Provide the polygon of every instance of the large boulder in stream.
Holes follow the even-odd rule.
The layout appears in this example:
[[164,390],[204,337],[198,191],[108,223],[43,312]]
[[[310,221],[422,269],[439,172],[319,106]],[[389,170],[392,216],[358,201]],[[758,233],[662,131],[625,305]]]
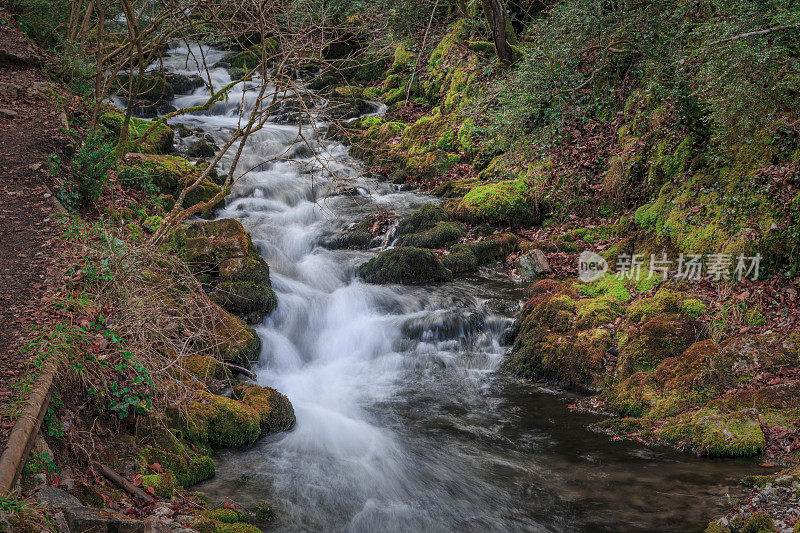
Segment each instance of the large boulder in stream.
[[175,240],[183,257],[190,265],[193,271],[209,290],[211,300],[230,312],[241,316],[253,323],[259,322],[276,307],[277,301],[271,286],[268,266],[265,260],[260,256],[249,235],[240,222],[233,219],[221,219],[212,221],[198,221],[176,231]]
[[424,249],[411,247],[397,247],[383,252],[376,257],[361,265],[359,272],[360,277],[370,283],[378,283],[421,284],[452,280],[452,273],[444,267],[441,261],[432,251]]
[[178,413],[172,413],[170,423],[173,428],[178,429],[187,440],[196,444],[222,446],[238,446],[251,444],[261,436],[270,433],[291,429],[295,423],[295,415],[292,405],[286,397],[274,389],[248,383],[241,383],[236,385],[230,398],[213,394],[201,388],[196,388],[191,391],[192,400],[186,405],[186,416],[182,416]]

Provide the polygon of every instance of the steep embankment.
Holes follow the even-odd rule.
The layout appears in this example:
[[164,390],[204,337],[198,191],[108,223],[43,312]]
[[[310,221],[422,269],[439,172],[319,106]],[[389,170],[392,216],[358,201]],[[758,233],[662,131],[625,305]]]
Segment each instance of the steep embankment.
[[[2,449],[42,368],[56,367],[44,419],[33,422],[32,451],[9,463],[13,492],[1,495],[0,528],[23,532],[68,527],[75,532],[96,528],[190,528],[202,531],[259,531],[252,521],[269,521],[274,513],[266,502],[247,510],[231,504],[225,509],[209,509],[187,488],[214,475],[213,456],[217,448],[249,445],[265,434],[290,429],[296,420],[289,399],[273,389],[238,379],[258,358],[261,340],[246,321],[259,322],[276,307],[267,266],[240,223],[233,220],[197,221],[182,227],[165,247],[148,247],[143,236],[156,230],[181,190],[206,168],[173,154],[173,130],[162,125],[143,138],[150,122],[133,118],[128,140],[143,153],[129,154],[114,164],[111,149],[118,143],[122,116],[111,109],[100,116],[99,136],[84,138],[91,115],[89,106],[44,75],[50,59],[28,44],[19,32],[0,29],[0,124],[4,198],[2,208],[2,315],[0,385]],[[186,206],[205,201],[221,189],[210,178],[186,198]],[[84,209],[83,217],[59,211],[47,185],[73,210]],[[40,506],[31,506],[24,498],[33,498]],[[94,195],[97,204],[83,203]]]
[[[598,426],[601,430],[650,442],[664,442],[707,456],[762,456],[785,465],[798,463],[800,356],[797,278],[800,192],[800,148],[796,126],[796,91],[779,89],[765,105],[759,130],[723,122],[731,113],[715,100],[714,87],[690,87],[721,62],[712,42],[685,44],[684,87],[667,97],[658,60],[633,46],[613,50],[624,60],[599,63],[586,81],[544,103],[525,125],[488,117],[523,115],[510,107],[507,87],[528,82],[535,84],[513,92],[537,96],[535,55],[545,64],[564,52],[554,43],[539,44],[546,49],[520,47],[528,58],[515,67],[501,67],[475,19],[464,18],[451,23],[431,50],[419,50],[419,61],[399,42],[392,57],[385,57],[386,73],[366,87],[341,86],[324,89],[334,94],[381,99],[390,106],[385,118],[369,117],[348,125],[334,135],[351,140],[354,152],[372,162],[374,171],[397,183],[426,187],[447,200],[442,210],[415,235],[401,236],[401,243],[432,249],[453,273],[474,271],[479,265],[499,260],[534,281],[547,267],[534,259],[549,256],[557,272],[529,288],[530,298],[515,326],[514,345],[504,369],[524,377],[568,383],[595,393],[582,407],[620,415]],[[588,282],[575,278],[579,252],[592,252],[610,268],[604,277]],[[541,20],[572,38],[578,32],[561,25],[570,6],[560,6]],[[483,260],[472,248],[503,240],[509,243]],[[361,268],[368,280],[394,279],[376,264]],[[598,56],[579,56],[572,68],[582,75]],[[696,22],[705,32],[715,24],[714,17]],[[794,523],[790,512],[775,515],[784,524]],[[679,7],[671,16],[690,27]],[[739,522],[754,512],[755,506],[734,516]],[[402,261],[397,250],[382,266]],[[793,74],[763,73],[772,80]],[[430,218],[422,211],[410,220]]]

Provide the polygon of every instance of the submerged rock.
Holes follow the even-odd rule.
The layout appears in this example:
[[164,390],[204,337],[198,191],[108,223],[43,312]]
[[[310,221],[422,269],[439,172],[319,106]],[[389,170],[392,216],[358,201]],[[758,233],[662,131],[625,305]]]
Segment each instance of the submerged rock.
[[383,252],[360,267],[359,272],[360,277],[370,283],[386,283],[419,284],[452,280],[452,273],[445,268],[437,256],[429,250],[411,247],[397,247]]

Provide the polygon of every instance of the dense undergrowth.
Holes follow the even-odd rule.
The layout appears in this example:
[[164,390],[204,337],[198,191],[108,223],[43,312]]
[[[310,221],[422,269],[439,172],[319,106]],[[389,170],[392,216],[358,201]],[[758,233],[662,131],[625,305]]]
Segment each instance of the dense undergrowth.
[[[351,140],[354,153],[372,163],[374,172],[396,183],[421,185],[444,199],[443,214],[409,236],[398,226],[398,243],[433,249],[451,273],[473,272],[481,263],[463,248],[497,240],[500,232],[512,230],[510,245],[487,263],[539,248],[554,258],[568,257],[575,263],[528,288],[530,298],[514,328],[514,344],[504,368],[522,377],[563,382],[595,393],[581,407],[618,415],[596,427],[619,436],[669,444],[707,456],[766,456],[785,465],[799,461],[792,437],[800,428],[795,379],[800,347],[796,315],[800,262],[800,44],[800,6],[792,0],[774,3],[705,1],[607,2],[571,0],[539,4],[519,17],[509,8],[518,38],[514,64],[500,62],[482,11],[469,3],[449,15],[434,14],[433,38],[423,48],[417,32],[394,27],[395,53],[386,57],[387,71],[377,80],[328,89],[367,99],[380,98],[390,107],[384,118],[369,117],[335,130],[334,137]],[[643,275],[610,275],[588,284],[575,279],[575,265],[581,249],[599,253],[611,267],[639,254],[644,262]],[[705,269],[721,259],[724,267],[692,280],[674,279],[675,259],[697,256]],[[674,259],[668,276],[647,274],[649,259],[663,255]],[[747,514],[713,525],[714,530],[747,530]],[[738,258],[760,257],[760,268],[743,276]],[[381,255],[384,268],[409,249]],[[427,281],[436,279],[439,266],[430,266]]]

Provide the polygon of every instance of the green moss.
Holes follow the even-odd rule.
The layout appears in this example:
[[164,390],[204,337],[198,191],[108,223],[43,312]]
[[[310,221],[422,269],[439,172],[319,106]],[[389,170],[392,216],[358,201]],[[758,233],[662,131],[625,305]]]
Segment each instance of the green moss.
[[604,295],[608,295],[612,296],[618,300],[624,302],[631,300],[632,296],[626,285],[626,279],[613,275],[607,275],[590,283],[579,286],[579,291],[583,294],[593,297]]
[[451,246],[451,252],[455,253],[462,252],[469,252],[475,255],[479,265],[486,265],[498,261],[504,261],[508,255],[517,249],[519,239],[513,234],[504,234],[502,235],[492,236],[484,240]]
[[385,283],[418,284],[433,282],[446,281],[452,279],[452,273],[446,269],[436,255],[429,250],[411,247],[398,247],[383,252],[366,263],[362,264],[359,270],[359,276],[369,283]]
[[390,90],[384,95],[383,99],[386,104],[390,106],[406,99],[406,87],[399,87],[394,89]]
[[[195,182],[202,171],[183,158],[177,156],[159,155],[129,154],[118,167],[118,172],[131,176],[136,175],[158,187],[164,193],[169,194],[177,198],[183,189]],[[209,201],[221,191],[221,187],[206,177],[200,183],[196,188],[185,197],[184,206],[188,207]]]
[[238,446],[252,444],[261,435],[260,424],[260,415],[251,407],[238,401],[209,393],[205,391],[195,391],[197,399],[190,402],[187,406],[187,420],[179,419],[175,421],[187,439],[201,444],[205,443],[222,446]]
[[[275,293],[269,285],[261,283],[246,281],[239,281],[233,282],[223,281],[216,284],[216,290],[210,294],[210,299],[228,311],[238,315],[248,316],[254,314],[262,317],[271,313],[277,306],[277,299]],[[258,320],[254,317],[251,323]]]
[[128,89],[131,83],[135,86],[138,82],[139,87],[138,92],[133,98],[146,100],[150,102],[159,102],[169,100],[174,97],[174,91],[172,86],[161,73],[149,73],[142,75],[120,74],[116,77],[117,91],[127,97],[129,93]]
[[777,531],[777,528],[772,519],[763,511],[760,511],[753,514],[746,519],[741,531],[744,533],[771,533]]
[[[144,137],[151,125],[151,121],[131,117],[129,124],[129,130],[128,135],[129,143],[125,151],[134,150],[141,153],[150,154],[170,154],[173,150],[174,131],[168,126],[162,123],[156,126]],[[99,119],[100,123],[107,128],[112,135],[118,140],[124,123],[124,115],[118,112],[111,111],[102,114]]]
[[145,461],[150,464],[157,463],[166,471],[171,471],[182,486],[188,487],[213,477],[215,473],[215,468],[213,460],[205,455],[198,454],[182,446],[166,449],[153,446],[148,446],[143,449],[141,453]]
[[449,222],[453,220],[447,211],[438,205],[429,204],[424,206],[414,213],[402,219],[398,224],[395,233],[396,237],[401,237],[405,235],[421,233],[432,229],[442,222]]
[[[232,68],[250,70],[260,67],[262,63],[262,46],[257,44],[232,56],[227,60],[231,65]],[[279,49],[279,45],[277,41],[273,39],[268,39],[264,41],[266,57],[268,61],[274,58]]]
[[405,77],[398,74],[392,74],[387,77],[384,83],[384,89],[388,91],[389,90],[395,89],[406,86]]
[[169,499],[173,497],[177,480],[175,476],[172,472],[164,472],[166,473],[148,475],[142,476],[142,485],[146,488],[152,488],[155,495],[160,498],[165,499]]
[[457,242],[466,235],[466,229],[464,225],[456,222],[439,222],[436,226],[424,232],[402,235],[397,241],[397,246],[410,246],[419,248],[442,249],[447,247]]
[[459,147],[457,143],[456,132],[452,130],[445,130],[442,134],[436,143],[436,147],[443,150],[447,151],[452,152],[458,151]]
[[620,356],[618,366],[618,375],[628,375],[639,370],[652,371],[666,358],[678,356],[682,353],[698,339],[699,327],[695,321],[677,314],[670,314],[666,313],[654,316],[639,326],[630,326],[622,332],[620,340]]
[[199,140],[190,146],[187,152],[187,156],[194,158],[213,158],[218,147],[204,140]]
[[647,298],[631,303],[627,310],[627,315],[633,322],[638,322],[644,319],[650,318],[658,314],[681,312],[683,299],[680,294],[665,290],[661,290],[653,298]]
[[150,233],[154,233],[160,226],[163,221],[163,217],[155,215],[154,216],[150,216],[145,219],[142,224],[143,228]]
[[250,524],[242,523],[227,523],[210,519],[203,519],[195,523],[191,527],[201,533],[261,533],[260,529]]
[[476,41],[472,42],[468,42],[468,46],[470,50],[480,55],[488,57],[493,57],[496,53],[494,43],[486,41]]
[[293,408],[287,397],[273,389],[252,384],[240,383],[235,386],[233,393],[236,399],[249,406],[258,413],[262,435],[272,432],[290,430],[294,425],[296,420]]
[[582,299],[577,301],[577,316],[575,326],[580,329],[590,328],[610,323],[622,315],[623,310],[620,301],[611,296],[605,296],[593,299]]
[[399,122],[387,122],[380,127],[378,133],[378,138],[383,141],[387,141],[395,137],[403,132],[407,125]]
[[463,121],[459,128],[457,136],[458,138],[459,146],[462,152],[468,156],[474,155],[475,149],[473,138],[474,119],[469,118]]
[[525,180],[518,179],[479,186],[471,189],[454,209],[455,217],[471,222],[485,222],[518,226],[538,223],[540,216],[528,200],[528,186]]
[[360,120],[360,124],[362,128],[369,128],[378,127],[385,123],[385,119],[381,117],[373,116],[367,116],[369,117],[364,117]]
[[363,88],[354,86],[340,86],[333,89],[333,95],[346,98],[363,98],[364,94],[363,95],[364,90]]
[[470,250],[462,250],[462,251],[451,253],[442,257],[442,262],[445,268],[449,270],[455,274],[473,272],[478,269],[478,261],[476,256]]
[[754,306],[749,308],[746,314],[745,318],[746,322],[749,326],[756,327],[763,325],[765,322],[765,318],[759,306]]
[[681,312],[687,315],[695,318],[707,313],[707,309],[706,305],[700,300],[694,298],[684,299],[681,305]]
[[765,438],[760,426],[757,415],[748,410],[729,413],[722,413],[713,409],[703,409],[694,413],[688,413],[669,419],[663,427],[654,433],[657,437],[679,445],[689,446],[697,450],[700,455],[712,457],[746,457],[761,454],[765,447]]
[[232,524],[240,522],[246,522],[250,519],[247,514],[239,512],[233,509],[220,508],[222,509],[207,510],[201,512],[201,516],[205,517],[209,519],[228,524]]
[[179,379],[185,379],[187,374],[202,382],[212,379],[223,379],[229,376],[229,374],[223,365],[222,365],[214,358],[208,355],[194,354],[180,357],[175,366],[181,370],[173,374]]
[[412,66],[412,56],[406,49],[404,44],[400,42],[395,49],[394,57],[391,69],[391,73],[399,73],[407,71]]

